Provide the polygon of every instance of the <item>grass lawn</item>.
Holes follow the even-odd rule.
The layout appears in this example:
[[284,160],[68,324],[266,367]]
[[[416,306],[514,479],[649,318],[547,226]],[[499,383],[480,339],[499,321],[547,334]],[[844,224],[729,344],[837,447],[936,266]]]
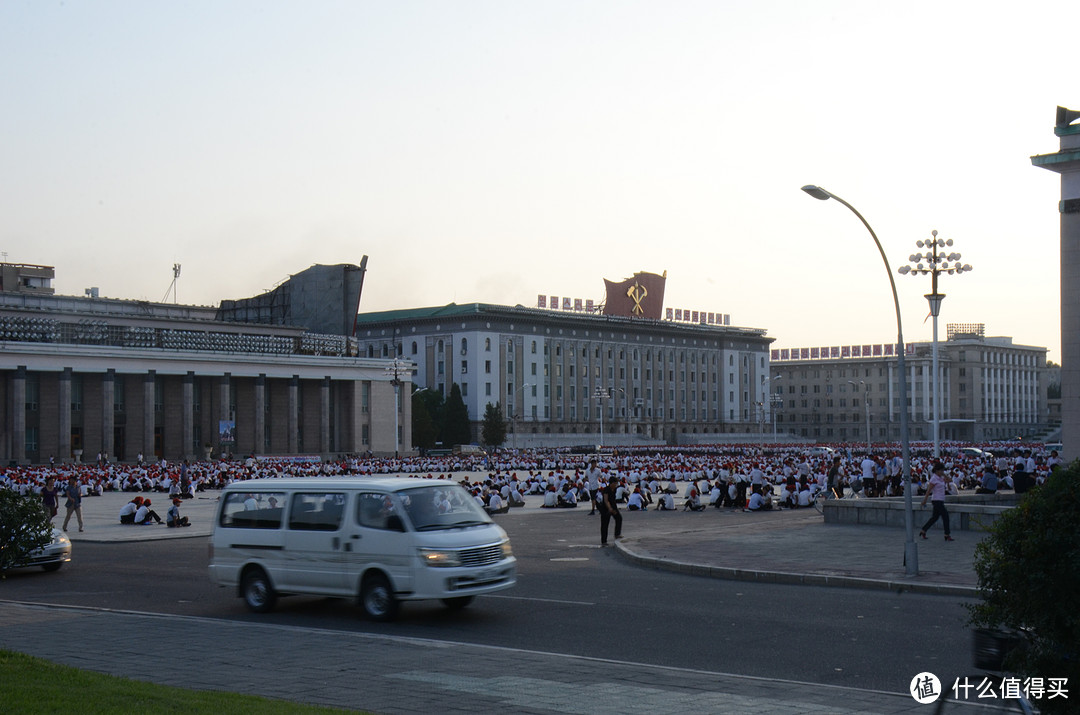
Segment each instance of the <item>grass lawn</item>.
[[3,695],[0,708],[5,714],[24,713],[77,713],[81,715],[132,712],[144,713],[231,714],[271,715],[281,713],[334,713],[353,712],[332,708],[311,706],[255,696],[213,691],[199,691],[154,684],[86,671],[9,651],[0,650],[0,691]]

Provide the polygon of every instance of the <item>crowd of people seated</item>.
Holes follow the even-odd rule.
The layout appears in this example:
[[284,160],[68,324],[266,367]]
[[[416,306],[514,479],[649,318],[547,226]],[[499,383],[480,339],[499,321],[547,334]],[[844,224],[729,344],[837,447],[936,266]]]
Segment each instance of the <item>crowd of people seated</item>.
[[[873,498],[902,495],[902,460],[896,447],[876,447],[868,451],[839,444],[832,453],[813,454],[805,445],[754,446],[733,445],[673,448],[632,448],[587,457],[564,450],[526,450],[501,452],[491,456],[456,455],[398,458],[358,456],[327,462],[251,457],[241,460],[119,463],[104,459],[92,464],[55,464],[0,468],[0,486],[28,494],[42,495],[49,477],[61,484],[73,476],[84,498],[111,492],[164,495],[174,505],[203,491],[220,489],[232,482],[266,477],[404,474],[424,478],[445,478],[461,482],[490,514],[524,506],[528,495],[538,498],[544,508],[560,509],[593,506],[592,484],[616,480],[616,500],[632,511],[676,511],[675,495],[682,491],[682,511],[703,512],[707,507],[755,510],[808,507],[820,490],[828,490],[831,496]],[[967,456],[955,444],[945,444],[940,457],[958,489],[987,495],[1006,490],[1021,493],[1042,482],[1050,470],[1061,463],[1059,456],[1027,445],[993,445],[994,457]],[[912,450],[910,476],[917,495],[922,495],[934,459],[925,445]]]

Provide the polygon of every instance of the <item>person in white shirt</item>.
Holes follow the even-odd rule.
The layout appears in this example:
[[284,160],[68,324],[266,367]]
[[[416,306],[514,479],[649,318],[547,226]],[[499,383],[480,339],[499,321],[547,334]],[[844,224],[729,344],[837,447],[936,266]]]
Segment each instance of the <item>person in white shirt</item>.
[[597,466],[596,459],[591,459],[585,473],[590,499],[591,509],[589,513],[591,515],[596,514],[597,502],[599,495],[601,471]]
[[693,486],[690,490],[684,505],[684,511],[688,510],[695,511],[703,511],[706,507],[700,503],[700,494],[696,486]]
[[643,498],[639,486],[630,495],[628,499],[628,510],[633,511],[643,511],[648,509]]
[[673,496],[672,494],[666,492],[659,496],[658,501],[657,510],[664,511],[664,510],[673,511],[675,510],[675,506]]
[[554,508],[558,506],[558,495],[553,485],[549,485],[544,494],[544,503],[541,508]]
[[139,507],[135,513],[134,524],[147,525],[156,521],[157,524],[162,524],[163,522],[159,515],[154,511],[150,509],[152,502],[150,499],[146,499]]
[[932,469],[932,473],[926,493],[920,505],[925,506],[927,499],[931,500],[933,510],[931,518],[925,523],[920,532],[920,538],[927,539],[927,531],[940,517],[943,524],[946,541],[953,541],[950,532],[949,514],[945,507],[945,495],[949,479],[946,475],[944,466],[940,463],[935,463]]
[[135,515],[143,501],[143,497],[139,496],[134,499],[123,506],[119,513],[119,519],[121,524],[135,524]]
[[497,491],[492,491],[489,496],[489,500],[486,509],[489,514],[496,514],[508,512],[508,507],[504,507],[501,497]]
[[747,510],[752,512],[768,510],[772,510],[772,502],[771,498],[763,496],[759,490],[753,490],[749,498]]
[[868,453],[862,461],[860,465],[861,469],[861,485],[864,496],[871,497],[876,495],[876,489],[875,472],[877,465],[874,459]]

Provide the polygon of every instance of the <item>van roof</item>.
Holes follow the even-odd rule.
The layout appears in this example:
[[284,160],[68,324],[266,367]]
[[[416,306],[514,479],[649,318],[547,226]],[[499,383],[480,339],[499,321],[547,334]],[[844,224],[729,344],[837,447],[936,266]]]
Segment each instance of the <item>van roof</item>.
[[411,477],[367,477],[363,476],[341,477],[312,477],[266,478],[233,482],[225,487],[225,491],[229,492],[272,489],[277,490],[340,489],[372,488],[393,491],[431,486],[450,486],[458,484],[452,480],[440,479],[427,479]]

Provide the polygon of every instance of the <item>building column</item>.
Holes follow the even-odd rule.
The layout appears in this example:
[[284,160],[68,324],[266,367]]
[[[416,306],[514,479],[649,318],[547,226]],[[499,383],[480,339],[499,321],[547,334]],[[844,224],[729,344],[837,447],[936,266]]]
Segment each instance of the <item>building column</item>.
[[154,370],[150,370],[144,377],[143,402],[143,447],[142,452],[146,461],[150,462],[154,461],[155,451],[155,394],[156,374]]
[[[230,373],[226,373],[219,377],[219,383],[218,387],[219,393],[218,406],[219,404],[218,416],[219,424],[215,432],[215,436],[212,442],[217,446],[219,453],[223,451],[220,434],[220,422],[233,420],[233,416],[230,409],[231,403],[230,385],[231,377]],[[235,435],[235,425],[232,433]]]
[[64,368],[59,375],[58,384],[58,427],[58,456],[60,463],[64,463],[72,458],[71,432],[71,400],[72,368]]
[[253,428],[255,438],[254,443],[255,447],[253,451],[256,455],[265,453],[265,414],[266,394],[265,390],[266,374],[259,374],[255,380],[254,391],[254,424]]
[[109,457],[114,457],[114,425],[115,369],[107,369],[103,377],[102,394],[102,452]]
[[287,420],[288,440],[288,450],[289,454],[297,454],[299,450],[299,438],[298,409],[299,375],[294,375],[290,381],[288,389],[288,416]]
[[323,380],[320,387],[320,433],[319,437],[320,453],[324,456],[329,454],[330,450],[330,388],[331,378],[327,375]]
[[183,378],[182,389],[182,443],[180,453],[183,459],[196,458],[193,447],[194,435],[193,427],[194,423],[194,371],[188,371]]
[[12,406],[11,433],[12,444],[11,459],[19,464],[25,463],[26,429],[26,366],[17,366],[12,379]]

